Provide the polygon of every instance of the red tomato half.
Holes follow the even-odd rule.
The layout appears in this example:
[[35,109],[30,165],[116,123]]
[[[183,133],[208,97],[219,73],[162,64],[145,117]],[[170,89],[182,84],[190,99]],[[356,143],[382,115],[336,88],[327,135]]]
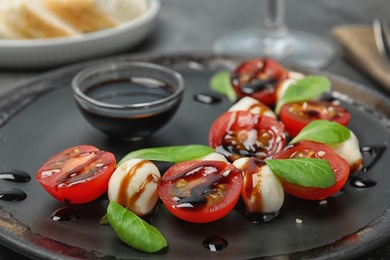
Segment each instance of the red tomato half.
[[246,96],[250,96],[269,106],[275,106],[275,92],[276,86],[284,80],[288,78],[288,70],[284,69],[279,63],[271,59],[265,59],[258,58],[245,61],[241,64],[232,72],[231,81],[233,87],[239,98]]
[[242,157],[254,157],[260,159],[264,159],[278,152],[283,149],[285,145],[286,137],[284,130],[284,126],[275,119],[266,116],[256,115],[246,111],[237,111],[233,112],[227,112],[223,114],[215,120],[210,129],[209,136],[209,145],[218,152],[226,156],[230,162]]
[[168,210],[177,217],[186,221],[197,223],[205,223],[217,220],[225,216],[233,209],[239,198],[242,184],[242,176],[240,171],[232,164],[220,161],[189,161],[177,164],[167,170],[162,177],[158,190],[161,199]]
[[87,203],[99,197],[107,190],[109,180],[116,167],[116,161],[114,155],[108,152],[102,151],[95,147],[90,145],[82,145],[73,147],[67,149],[50,158],[37,172],[36,178],[48,193],[58,200],[68,203],[75,204]]
[[320,119],[328,120],[340,123],[342,125],[347,126],[349,122],[350,118],[350,113],[346,109],[339,105],[334,104],[328,101],[306,101],[308,102],[289,103],[282,106],[280,113],[280,119],[285,124],[286,130],[290,135],[292,137],[296,136],[304,127],[312,121]]
[[306,187],[291,183],[281,178],[282,185],[286,192],[296,197],[309,200],[320,200],[328,197],[336,193],[343,187],[347,180],[350,172],[350,167],[347,161],[338,155],[327,145],[311,141],[302,141],[295,144],[288,146],[281,152],[273,156],[274,159],[303,158],[312,158],[323,159],[328,161],[335,176],[336,181],[334,185],[328,188]]

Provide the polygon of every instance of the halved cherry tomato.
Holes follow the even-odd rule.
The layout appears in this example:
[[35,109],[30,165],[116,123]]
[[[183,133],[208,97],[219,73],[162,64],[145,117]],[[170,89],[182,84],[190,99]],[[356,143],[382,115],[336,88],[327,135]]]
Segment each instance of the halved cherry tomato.
[[99,197],[107,190],[109,180],[116,166],[116,161],[113,154],[105,151],[102,151],[95,147],[90,145],[82,145],[69,148],[48,159],[48,160],[37,172],[36,178],[47,192],[57,199],[67,203],[76,204],[87,203]]
[[233,112],[226,112],[216,119],[210,128],[209,137],[209,145],[218,152],[226,156],[230,162],[242,157],[254,157],[260,159],[264,159],[278,152],[283,149],[285,145],[286,137],[284,130],[284,126],[275,119],[266,116],[256,115],[246,111],[235,111]]
[[239,98],[246,96],[250,96],[269,106],[275,106],[275,92],[276,86],[284,80],[288,78],[288,70],[284,69],[279,63],[271,59],[266,59],[257,58],[245,61],[234,70],[231,75],[231,82],[233,87]]
[[347,161],[338,155],[327,145],[311,141],[300,141],[298,143],[288,146],[282,151],[273,156],[274,159],[303,158],[314,158],[323,159],[328,161],[335,176],[336,181],[334,185],[328,188],[306,187],[291,183],[288,182],[280,177],[284,190],[288,193],[296,197],[309,200],[320,200],[328,197],[338,192],[344,185],[349,177],[350,167]]
[[292,137],[296,136],[304,127],[312,121],[315,120],[321,119],[333,121],[341,124],[342,125],[347,126],[350,119],[350,112],[341,106],[328,101],[308,101],[306,102],[288,103],[282,106],[280,113],[280,119],[284,124],[288,133]]
[[236,167],[229,163],[221,161],[188,161],[173,165],[163,175],[158,190],[161,199],[168,210],[177,217],[186,221],[197,223],[205,223],[214,221],[225,216],[233,209],[239,198],[242,185],[242,177],[241,173]]

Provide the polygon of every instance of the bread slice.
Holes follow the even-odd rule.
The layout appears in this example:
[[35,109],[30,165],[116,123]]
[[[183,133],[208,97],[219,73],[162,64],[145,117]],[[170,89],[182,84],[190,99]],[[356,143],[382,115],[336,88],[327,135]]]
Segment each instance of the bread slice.
[[145,13],[148,9],[148,5],[147,1],[143,0],[94,0],[96,6],[99,11],[111,19],[117,23],[115,24],[121,24],[135,19],[139,17]]
[[7,24],[11,25],[10,27],[20,34],[26,36],[26,38],[40,38],[63,37],[75,35],[79,34],[79,32],[45,9],[40,0],[14,0],[10,1],[5,0],[0,2],[0,16],[5,20]]
[[148,8],[147,1],[143,0],[43,0],[48,9],[73,26],[82,32],[90,32],[110,28],[137,18],[146,12]]
[[[46,7],[49,10],[68,23],[82,32],[90,32],[98,30],[110,28],[116,26],[116,22],[105,15],[97,8],[94,0],[43,0]],[[108,3],[114,0],[106,0]]]
[[0,16],[0,39],[24,39],[29,37],[26,35],[24,35],[15,28],[14,28],[5,20],[3,16]]
[[114,27],[126,22],[137,18],[145,13],[148,8],[147,0],[0,0],[0,39],[16,39],[65,37],[78,35],[85,33]]

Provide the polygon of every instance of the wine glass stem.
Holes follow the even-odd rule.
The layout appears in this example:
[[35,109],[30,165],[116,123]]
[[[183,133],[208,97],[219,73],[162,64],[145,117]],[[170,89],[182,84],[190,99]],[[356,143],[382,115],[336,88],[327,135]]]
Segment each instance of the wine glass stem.
[[268,5],[267,7],[268,11],[267,16],[264,23],[264,27],[267,29],[272,30],[277,30],[277,29],[285,27],[285,0],[268,0]]
[[290,43],[289,35],[287,26],[285,24],[285,0],[268,0],[267,15],[263,25],[263,29],[264,33],[262,42],[262,46],[267,54],[272,57],[277,57],[285,53]]

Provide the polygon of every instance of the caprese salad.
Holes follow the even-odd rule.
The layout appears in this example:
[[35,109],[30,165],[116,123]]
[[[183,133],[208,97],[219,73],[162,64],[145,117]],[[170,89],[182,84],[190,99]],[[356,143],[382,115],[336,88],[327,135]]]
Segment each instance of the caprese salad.
[[[323,94],[330,90],[330,80],[320,76],[306,76],[289,71],[273,60],[256,58],[242,63],[233,72],[216,75],[212,88],[222,93],[229,93],[228,97],[233,100],[232,90],[238,100],[230,109],[218,117],[211,125],[208,138],[209,146],[194,145],[148,148],[131,152],[117,163],[113,154],[89,145],[83,145],[69,148],[52,157],[38,170],[36,178],[53,197],[66,203],[87,203],[97,198],[107,191],[110,202],[102,223],[109,223],[121,239],[133,248],[145,252],[156,252],[167,246],[166,240],[158,230],[142,219],[153,210],[159,198],[172,214],[183,220],[195,223],[208,223],[224,217],[233,209],[241,197],[249,214],[265,214],[278,212],[283,205],[285,193],[306,200],[321,200],[333,195],[343,187],[351,173],[359,170],[363,164],[363,158],[360,152],[358,140],[352,131],[347,128],[350,116],[349,112],[337,103],[320,99]],[[162,174],[153,161],[171,162],[172,166]],[[133,234],[141,234],[142,238],[134,239]],[[225,82],[222,87],[218,82]]]

